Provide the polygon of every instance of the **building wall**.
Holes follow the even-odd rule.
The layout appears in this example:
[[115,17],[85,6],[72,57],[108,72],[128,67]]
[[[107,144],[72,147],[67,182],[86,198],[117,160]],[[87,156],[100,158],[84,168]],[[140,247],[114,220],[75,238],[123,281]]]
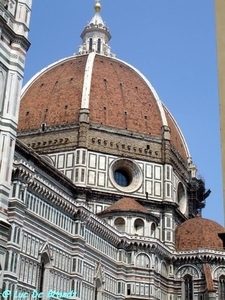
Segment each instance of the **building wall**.
[[[158,234],[152,235],[147,229],[147,222],[151,225],[151,220],[146,221],[143,232],[138,234],[133,231],[131,225],[123,231],[115,229],[114,215],[106,221],[93,214],[88,205],[75,199],[76,187],[62,174],[35,154],[30,153],[24,146],[23,152],[17,147],[14,165],[12,194],[9,201],[8,219],[11,226],[11,232],[7,247],[6,258],[3,268],[4,279],[3,290],[9,290],[13,293],[25,293],[27,300],[42,292],[46,295],[51,295],[55,299],[64,293],[76,292],[76,299],[124,299],[149,299],[184,300],[186,291],[185,282],[186,277],[191,278],[193,299],[208,299],[206,294],[207,286],[204,270],[204,262],[209,261],[211,275],[215,286],[214,299],[221,299],[218,295],[220,277],[225,275],[223,264],[225,257],[224,251],[218,251],[203,249],[199,250],[197,255],[195,250],[178,252],[168,246]],[[137,217],[145,219],[141,213],[136,212],[132,217],[124,212],[123,218],[132,223]],[[171,219],[171,215],[167,213],[166,218]],[[165,218],[165,227],[169,226]]]
[[[72,196],[73,192],[57,181],[54,181],[52,175],[24,158],[18,155],[14,165],[12,196],[9,202],[9,220],[12,229],[8,244],[4,269],[4,290],[16,291],[26,293],[30,298],[34,290],[40,290],[40,282],[42,262],[45,268],[44,275],[43,292],[47,293],[51,290],[62,292],[76,290],[78,299],[88,299],[94,297],[97,281],[101,283],[97,292],[105,299],[119,298],[124,299],[127,294],[139,295],[146,299],[151,295],[163,293],[166,295],[167,283],[165,278],[161,292],[158,287],[160,279],[168,276],[167,264],[164,257],[154,251],[155,247],[151,249],[149,242],[157,242],[157,238],[139,237],[139,241],[145,241],[149,246],[148,250],[131,246],[129,251],[122,246],[123,239],[130,237],[125,233],[120,233],[94,215],[84,203],[75,202]],[[161,244],[160,248],[166,252],[167,247]],[[69,203],[74,204],[70,207],[66,207]],[[156,272],[159,278],[155,281]],[[133,234],[133,244],[136,238]],[[150,269],[151,273],[149,278]]]
[[[0,269],[4,267],[5,262],[6,246],[10,229],[7,219],[8,203],[10,194],[11,182],[11,176],[14,157],[14,151],[16,139],[19,108],[20,98],[26,53],[30,45],[27,39],[28,35],[32,0],[0,0],[0,218],[1,222],[0,227]],[[2,288],[2,276],[0,273],[0,292]]]
[[225,117],[224,119],[225,111],[225,37],[224,39],[225,31],[225,21],[224,17],[225,13],[225,2],[222,0],[215,0],[216,27],[217,41],[217,48],[218,70],[219,87],[220,121],[221,138],[222,154],[222,163],[223,181],[223,185],[224,207],[224,217],[225,215]]
[[16,136],[20,98],[26,53],[29,47],[28,34],[32,0],[0,0],[0,58],[1,56],[0,65],[0,146],[0,201],[0,216],[6,219],[6,215],[8,203],[8,199],[10,192],[10,179],[12,168],[13,158]]

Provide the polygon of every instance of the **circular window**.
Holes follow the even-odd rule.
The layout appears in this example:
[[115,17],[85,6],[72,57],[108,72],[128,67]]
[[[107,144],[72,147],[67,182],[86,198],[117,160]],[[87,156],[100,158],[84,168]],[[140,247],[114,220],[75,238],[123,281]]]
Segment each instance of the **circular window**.
[[116,159],[111,165],[109,171],[109,177],[112,183],[118,190],[126,192],[132,192],[137,190],[137,189],[141,187],[143,175],[142,177],[142,172],[138,164],[134,163],[132,160],[126,159]]
[[185,214],[187,207],[187,202],[185,192],[185,190],[181,182],[178,184],[177,195],[177,199],[179,206],[180,211],[184,214]]
[[117,184],[123,187],[128,187],[131,182],[130,174],[124,170],[123,169],[119,169],[114,172],[114,179]]

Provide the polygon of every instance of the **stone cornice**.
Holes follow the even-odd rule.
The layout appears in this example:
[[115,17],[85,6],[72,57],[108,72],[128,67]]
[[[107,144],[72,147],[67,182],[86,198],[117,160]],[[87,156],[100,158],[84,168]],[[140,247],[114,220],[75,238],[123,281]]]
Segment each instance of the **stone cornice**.
[[26,38],[22,35],[17,34],[9,25],[7,22],[7,21],[0,13],[0,22],[2,29],[3,27],[3,32],[8,36],[10,40],[14,43],[20,44],[23,49],[25,49],[25,51],[29,51],[28,50],[30,46],[30,43],[27,38]]
[[[26,137],[26,136],[30,137],[38,135],[42,136],[42,135],[46,136],[46,133],[50,133],[54,132],[54,133],[58,131],[62,131],[75,129],[79,129],[79,123],[74,123],[70,124],[65,124],[54,126],[46,126],[46,128],[43,134],[40,131],[40,129],[24,130],[19,130],[18,133],[18,137]],[[47,137],[44,138],[47,139]]]
[[57,206],[66,213],[73,216],[77,211],[74,206],[75,201],[73,197],[67,193],[62,192],[53,185],[47,181],[43,179],[38,175],[32,172],[31,167],[30,167],[22,161],[14,163],[13,174],[13,181],[17,179],[22,180],[26,187],[28,191],[30,191],[49,202]]
[[142,141],[151,142],[155,142],[159,144],[161,144],[162,140],[162,138],[158,136],[149,135],[149,134],[140,133],[128,130],[123,129],[119,129],[115,127],[108,126],[101,124],[90,123],[90,130],[94,130],[98,132],[99,134],[99,131],[110,134],[114,133],[119,136],[135,139]]
[[198,260],[202,262],[207,262],[215,260],[218,261],[225,261],[225,250],[217,251],[219,250],[209,249],[197,249],[197,250],[177,251],[175,251],[173,256],[172,259],[174,262],[178,262],[194,260]]

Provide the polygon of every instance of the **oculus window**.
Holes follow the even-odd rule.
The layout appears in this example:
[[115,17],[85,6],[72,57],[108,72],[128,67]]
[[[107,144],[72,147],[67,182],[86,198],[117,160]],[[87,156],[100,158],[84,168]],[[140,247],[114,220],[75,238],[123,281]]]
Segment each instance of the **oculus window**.
[[111,182],[115,188],[121,191],[130,193],[135,191],[139,189],[143,181],[143,176],[142,171],[139,165],[135,162],[133,160],[127,159],[121,158],[123,159],[118,159],[112,162],[109,169],[109,177]]

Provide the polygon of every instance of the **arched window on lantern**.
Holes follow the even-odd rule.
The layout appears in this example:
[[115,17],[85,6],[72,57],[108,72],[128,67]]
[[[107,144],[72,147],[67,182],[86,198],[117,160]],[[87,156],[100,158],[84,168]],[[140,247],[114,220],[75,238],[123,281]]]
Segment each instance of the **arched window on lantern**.
[[101,39],[98,39],[97,46],[97,52],[100,53],[101,51]]
[[92,51],[93,44],[93,40],[94,39],[90,38],[89,43],[89,51]]

